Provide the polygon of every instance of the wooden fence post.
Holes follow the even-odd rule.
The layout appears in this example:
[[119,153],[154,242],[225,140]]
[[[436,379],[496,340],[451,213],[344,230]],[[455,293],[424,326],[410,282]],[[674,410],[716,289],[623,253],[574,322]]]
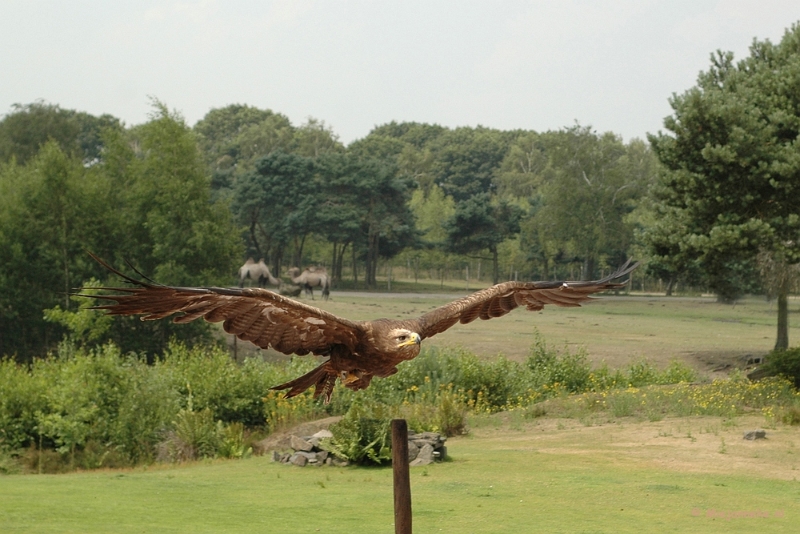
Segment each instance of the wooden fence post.
[[412,534],[411,496],[408,451],[408,433],[406,419],[395,419],[391,421],[392,441],[392,456],[394,491],[394,504],[395,534]]

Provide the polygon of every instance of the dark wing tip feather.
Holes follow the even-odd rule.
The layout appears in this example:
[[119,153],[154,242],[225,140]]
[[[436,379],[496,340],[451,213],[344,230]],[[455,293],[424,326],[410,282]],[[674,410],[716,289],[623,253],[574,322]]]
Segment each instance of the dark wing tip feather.
[[[136,273],[147,281],[138,280],[130,276],[123,273],[90,251],[87,251],[90,257],[107,270],[115,274],[127,282],[135,286],[144,287],[165,287],[153,281],[144,275],[127,260],[125,260],[126,262]],[[98,288],[80,288],[80,290],[87,289],[112,290],[126,292],[134,292],[137,290],[130,288],[121,288],[115,287],[111,288],[107,287],[100,287]]]
[[[614,272],[600,280],[595,283],[600,284],[612,282],[612,281],[623,277],[629,274],[637,268],[639,267],[640,263],[638,261],[634,263],[632,258],[629,258],[623,265]],[[619,283],[623,286],[627,281]]]

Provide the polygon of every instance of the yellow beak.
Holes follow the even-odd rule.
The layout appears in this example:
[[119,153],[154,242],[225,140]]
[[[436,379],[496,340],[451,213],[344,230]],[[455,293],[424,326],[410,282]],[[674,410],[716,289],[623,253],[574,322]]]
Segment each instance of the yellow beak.
[[403,342],[398,345],[398,348],[404,347],[417,344],[420,344],[421,340],[420,336],[416,333],[412,333],[410,337],[407,341]]

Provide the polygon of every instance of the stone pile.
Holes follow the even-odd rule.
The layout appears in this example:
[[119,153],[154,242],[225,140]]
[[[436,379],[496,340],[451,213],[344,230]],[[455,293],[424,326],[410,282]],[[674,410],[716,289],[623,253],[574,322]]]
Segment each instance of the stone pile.
[[348,461],[336,457],[332,455],[327,451],[321,449],[319,446],[321,439],[332,437],[332,433],[328,430],[322,430],[309,437],[300,437],[293,435],[289,437],[289,446],[293,452],[285,452],[273,451],[273,461],[287,464],[291,464],[303,467],[307,465],[325,465],[344,466],[348,465]]
[[421,433],[409,433],[408,439],[409,461],[411,467],[429,464],[436,460],[441,461],[446,457],[445,437],[438,433],[430,432],[425,432]]
[[[288,445],[292,452],[285,452],[273,451],[273,461],[304,467],[308,465],[321,465],[344,466],[348,465],[348,461],[337,457],[319,447],[321,440],[332,437],[332,433],[328,430],[322,430],[309,437],[290,436]],[[445,437],[437,433],[431,432],[410,433],[408,439],[409,461],[411,466],[420,466],[443,460],[446,456]]]

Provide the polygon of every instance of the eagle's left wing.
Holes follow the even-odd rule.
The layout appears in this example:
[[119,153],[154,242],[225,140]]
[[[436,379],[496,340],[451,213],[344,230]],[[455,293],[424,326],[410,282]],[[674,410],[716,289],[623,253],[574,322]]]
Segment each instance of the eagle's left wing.
[[113,315],[141,315],[142,320],[155,320],[178,314],[172,321],[176,323],[186,323],[202,317],[209,322],[222,322],[225,331],[262,348],[272,348],[282,353],[302,355],[310,353],[326,355],[332,345],[343,345],[353,350],[363,332],[362,325],[261,288],[172,287],[134,279],[118,271],[93,255],[95,260],[130,283],[132,287],[99,288],[119,293],[108,295],[85,295],[115,303],[95,307]]
[[479,318],[484,320],[503,316],[519,306],[524,306],[531,311],[538,311],[548,304],[565,307],[578,307],[582,301],[590,300],[590,294],[621,287],[625,284],[612,282],[634,271],[639,264],[632,264],[630,260],[612,274],[602,279],[594,281],[558,282],[505,282],[474,293],[433,310],[417,319],[417,331],[423,339],[444,331],[458,322],[465,324]]

